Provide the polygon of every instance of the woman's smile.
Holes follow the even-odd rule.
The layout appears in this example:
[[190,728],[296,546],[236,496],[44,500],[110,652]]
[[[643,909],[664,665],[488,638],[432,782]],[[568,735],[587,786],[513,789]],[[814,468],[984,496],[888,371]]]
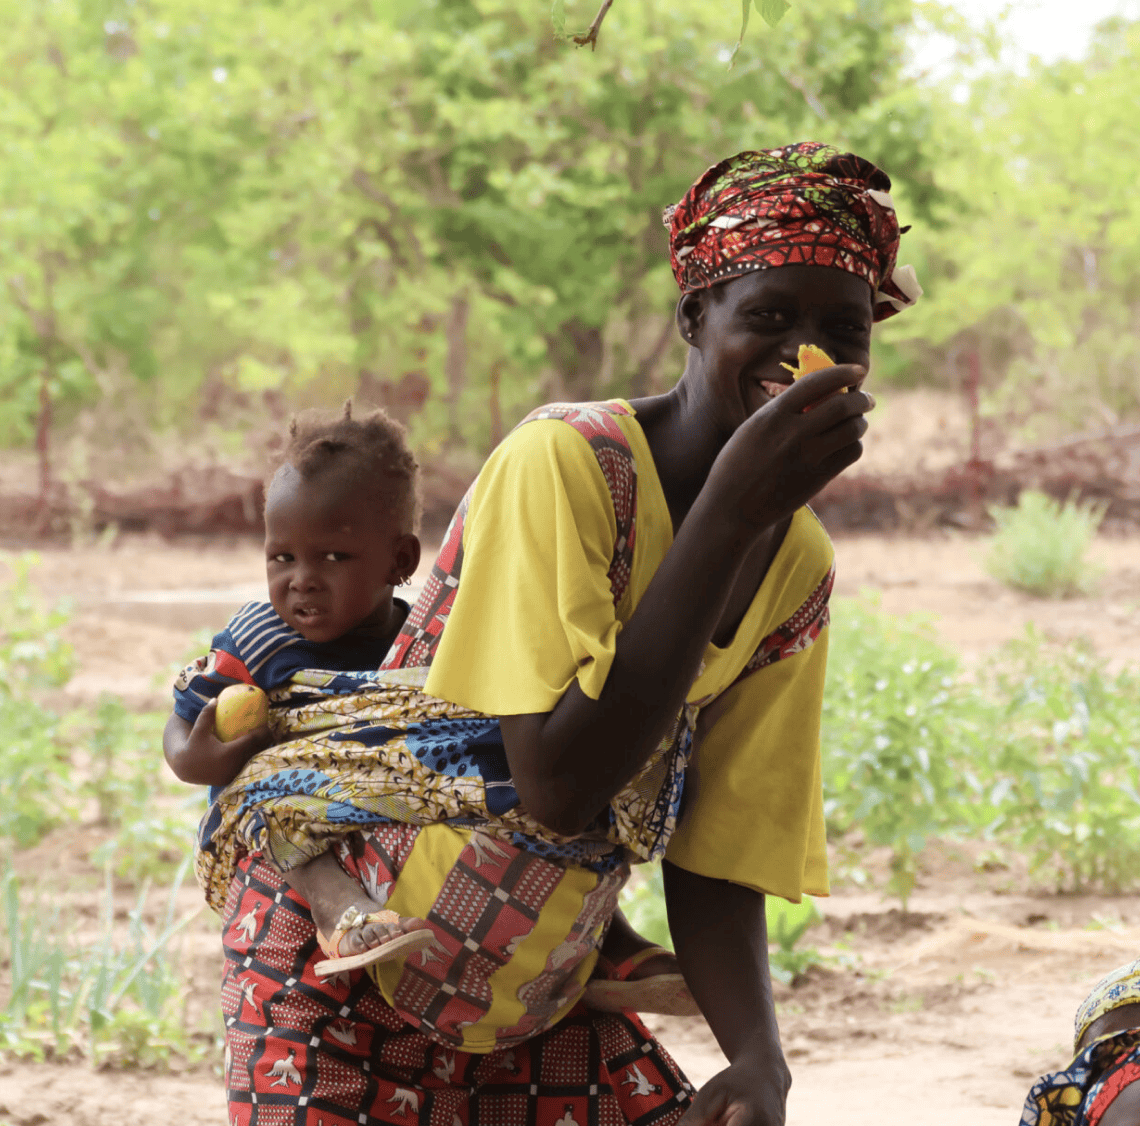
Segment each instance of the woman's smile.
[[792,373],[781,365],[796,365],[801,344],[815,344],[840,364],[856,364],[866,368],[870,361],[870,335],[873,316],[870,285],[857,276],[839,269],[808,264],[754,272],[702,291],[696,326],[690,337],[699,355],[707,391],[719,405],[718,412],[732,429],[782,393],[793,383]]

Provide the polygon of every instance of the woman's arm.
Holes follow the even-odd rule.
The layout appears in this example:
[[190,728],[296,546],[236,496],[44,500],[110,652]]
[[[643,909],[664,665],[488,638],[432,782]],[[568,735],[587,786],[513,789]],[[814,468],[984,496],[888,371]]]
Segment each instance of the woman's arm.
[[224,786],[234,779],[244,766],[253,756],[273,743],[273,736],[269,726],[264,726],[229,742],[221,742],[214,733],[214,727],[217,699],[208,702],[198,715],[193,725],[176,714],[171,715],[163,731],[163,747],[165,758],[177,778],[184,782],[203,785]]
[[774,1008],[769,970],[764,896],[746,887],[697,875],[665,861],[663,871],[670,930],[683,976],[730,1064],[699,1091],[684,1120],[687,1126],[716,1122],[731,1126],[776,1126],[784,1122],[786,1097],[792,1081],[781,1049]]
[[550,712],[501,717],[502,736],[514,783],[524,807],[541,823],[566,836],[580,833],[643,766],[677,718],[745,560],[798,508],[860,456],[870,399],[861,392],[834,396],[806,413],[802,407],[854,382],[863,371],[844,365],[806,376],[747,420],[725,445],[632,617],[618,636],[613,661],[600,697],[593,701],[574,682]]

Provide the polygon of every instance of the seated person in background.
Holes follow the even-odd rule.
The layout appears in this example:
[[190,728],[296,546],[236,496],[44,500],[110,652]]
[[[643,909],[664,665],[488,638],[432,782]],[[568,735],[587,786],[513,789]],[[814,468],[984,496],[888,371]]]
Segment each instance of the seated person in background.
[[1075,1014],[1074,1058],[1065,1069],[1042,1076],[1029,1092],[1021,1120],[1021,1126],[1140,1126],[1140,959],[1113,970],[1094,986]]

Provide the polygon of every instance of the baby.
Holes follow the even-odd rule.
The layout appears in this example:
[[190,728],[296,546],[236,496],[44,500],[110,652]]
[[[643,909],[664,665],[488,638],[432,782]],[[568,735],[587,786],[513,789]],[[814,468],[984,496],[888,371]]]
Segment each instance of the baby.
[[[378,669],[410,608],[392,593],[419,565],[417,467],[401,427],[380,411],[355,420],[347,403],[342,418],[313,412],[292,423],[288,445],[268,484],[265,510],[267,579],[271,603],[247,602],[213,640],[210,653],[184,669],[176,682],[174,711],[164,730],[164,754],[181,781],[210,785],[212,797],[233,780],[252,757],[275,741],[269,726],[224,743],[215,735],[216,698],[227,685],[250,682],[267,691],[285,684],[301,668],[348,672]],[[424,920],[400,916],[371,899],[329,851],[281,875],[309,904],[325,959],[318,971],[325,975],[387,961],[431,944],[432,936]],[[688,1013],[696,1010],[677,972],[674,955],[639,936],[618,912],[603,944],[600,974],[587,992],[587,1002],[597,1008]]]
[[[232,781],[251,758],[275,740],[268,726],[225,743],[214,734],[216,698],[227,685],[250,682],[267,691],[285,684],[301,668],[344,672],[378,668],[410,607],[392,589],[409,579],[419,563],[417,464],[406,443],[403,428],[380,411],[355,420],[347,403],[342,417],[312,412],[292,422],[287,448],[268,484],[265,509],[267,578],[270,602],[246,603],[214,639],[209,654],[184,669],[175,686],[175,706],[162,737],[166,759],[179,779],[212,787],[212,795]],[[407,954],[432,940],[422,920],[402,918],[370,899],[329,852],[282,875],[308,901],[331,972]]]

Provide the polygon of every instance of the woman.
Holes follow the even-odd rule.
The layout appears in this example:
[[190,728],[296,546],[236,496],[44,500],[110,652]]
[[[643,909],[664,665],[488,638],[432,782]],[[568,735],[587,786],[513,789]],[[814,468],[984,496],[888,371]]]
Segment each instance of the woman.
[[[768,976],[764,897],[827,893],[818,738],[833,552],[805,502],[859,457],[872,397],[858,389],[868,369],[871,324],[911,304],[919,292],[910,269],[894,270],[899,232],[885,174],[858,157],[808,143],[734,157],[710,169],[665,216],[678,286],[677,326],[690,347],[685,373],[671,393],[637,401],[555,406],[536,412],[496,449],[458,512],[432,576],[381,671],[364,682],[323,674],[302,675],[278,705],[294,740],[255,759],[211,814],[203,833],[200,873],[226,917],[227,1074],[233,1123],[592,1124],[724,1120],[754,1126],[782,1123],[790,1077],[781,1053]],[[635,1016],[593,1013],[580,1003],[630,862],[663,858],[670,923],[680,971],[731,1063],[696,1095]],[[432,926],[438,944],[402,963],[320,982],[313,920],[276,871],[323,849],[339,836],[341,862],[375,900]],[[838,364],[793,382],[787,368],[805,343],[822,347]],[[339,773],[354,755],[368,767],[348,785]]]
[[1079,1007],[1075,1016],[1074,1058],[1064,1070],[1043,1076],[1031,1089],[1021,1118],[1022,1126],[1136,1126],[1140,1121],[1140,959],[1115,969],[1098,982]]

